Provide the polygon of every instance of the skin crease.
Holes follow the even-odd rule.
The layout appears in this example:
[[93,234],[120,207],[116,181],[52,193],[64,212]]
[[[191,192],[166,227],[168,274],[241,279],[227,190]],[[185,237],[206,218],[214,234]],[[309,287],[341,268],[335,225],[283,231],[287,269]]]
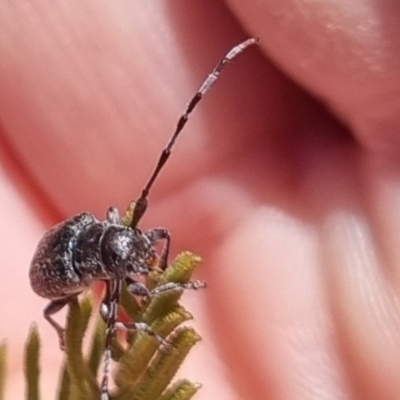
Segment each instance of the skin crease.
[[400,287],[398,229],[400,219],[399,160],[399,5],[391,1],[347,2],[275,0],[241,1],[144,1],[29,2],[20,0],[1,5],[0,82],[2,247],[0,263],[4,278],[0,298],[1,335],[9,343],[7,399],[20,398],[23,392],[21,362],[28,324],[37,320],[44,345],[42,359],[42,389],[45,400],[53,398],[59,354],[56,335],[42,319],[41,312],[47,302],[31,293],[26,272],[37,241],[50,224],[87,209],[102,217],[108,204],[124,207],[141,188],[185,104],[220,57],[236,43],[251,35],[260,37],[260,47],[250,49],[231,64],[190,121],[150,197],[151,206],[142,223],[144,229],[157,225],[169,227],[173,236],[173,254],[188,248],[206,258],[198,274],[209,282],[208,291],[185,295],[204,340],[190,357],[182,375],[205,384],[196,399],[400,399],[399,366],[400,355],[399,296]]

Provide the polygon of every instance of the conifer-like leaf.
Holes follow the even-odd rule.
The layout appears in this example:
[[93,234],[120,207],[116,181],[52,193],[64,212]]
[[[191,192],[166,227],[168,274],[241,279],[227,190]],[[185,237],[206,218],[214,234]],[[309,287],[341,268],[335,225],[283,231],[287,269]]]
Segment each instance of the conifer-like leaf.
[[174,333],[173,337],[170,339],[171,345],[158,352],[154,359],[143,375],[135,388],[135,394],[131,400],[158,400],[162,393],[168,386],[191,348],[201,339],[197,333],[191,328],[181,328],[178,332]]
[[173,385],[169,388],[167,390],[158,400],[188,400],[192,398],[201,387],[201,384],[191,382],[187,380],[180,380]]
[[[115,387],[111,400],[189,400],[199,389],[201,385],[184,380],[171,384],[172,380],[190,349],[200,340],[200,336],[191,328],[181,327],[182,323],[191,319],[192,315],[178,303],[183,291],[180,289],[162,292],[147,299],[136,299],[124,288],[121,297],[121,303],[127,316],[135,322],[146,322],[152,330],[166,339],[170,345],[162,345],[153,337],[143,332],[127,333],[127,341],[119,342],[120,334],[114,339],[112,351]],[[100,396],[99,381],[102,375],[102,363],[105,335],[105,323],[95,314],[98,319],[89,342],[87,355],[82,350],[84,338],[87,333],[93,306],[91,296],[86,296],[80,303],[76,301],[70,302],[65,331],[65,359],[60,372],[60,381],[57,400],[99,400]],[[27,400],[40,400],[39,385],[40,370],[39,365],[39,356],[40,342],[36,326],[32,326],[26,346],[25,369],[27,384]],[[180,255],[166,271],[150,276],[151,288],[170,282],[187,282],[201,259],[187,252]],[[0,345],[0,400],[4,379],[5,361],[5,345]]]
[[[141,320],[149,324],[154,331],[170,340],[171,346],[160,346],[155,339],[143,333],[138,334],[118,363],[115,380],[119,390],[116,396],[116,400],[158,400],[161,395],[167,388],[183,361],[191,347],[201,338],[192,328],[182,328],[168,337],[181,323],[192,318],[191,314],[186,311],[178,302],[183,290],[179,289],[160,293],[146,302],[141,313]],[[153,287],[171,282],[179,282],[183,283],[189,281],[192,274],[201,259],[188,252],[181,254],[166,271],[153,281]],[[194,386],[198,390],[198,385],[194,385],[190,392],[194,394]]]
[[98,322],[91,340],[91,347],[89,353],[88,362],[88,366],[93,375],[96,376],[98,372],[101,362],[103,354],[104,346],[104,340],[105,324],[102,319],[99,318]]
[[98,397],[100,392],[96,378],[90,370],[84,358],[82,348],[84,334],[87,328],[92,306],[89,298],[85,298],[80,306],[77,301],[71,303],[67,319],[68,323],[65,333],[65,340],[68,370],[71,379],[73,399],[80,399],[85,400]]
[[27,400],[40,400],[39,384],[40,372],[39,362],[40,344],[40,340],[36,325],[33,325],[30,330],[30,331],[25,351],[25,366],[26,388],[26,396]]
[[67,362],[64,362],[63,366],[62,367],[61,377],[59,387],[57,400],[69,400],[71,395],[71,383],[70,374],[69,374]]

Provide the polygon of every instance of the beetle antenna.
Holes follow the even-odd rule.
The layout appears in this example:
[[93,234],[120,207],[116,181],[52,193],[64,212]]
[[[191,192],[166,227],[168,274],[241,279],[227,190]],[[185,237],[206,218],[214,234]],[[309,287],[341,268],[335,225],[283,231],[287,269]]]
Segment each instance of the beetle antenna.
[[150,178],[142,191],[140,197],[136,200],[134,209],[132,219],[130,224],[131,228],[135,228],[144,214],[147,208],[148,202],[147,198],[152,186],[169,157],[176,140],[186,124],[190,115],[204,95],[218,78],[221,72],[228,63],[234,58],[241,53],[248,47],[257,43],[259,39],[255,38],[249,38],[231,49],[220,61],[217,65],[204,81],[197,92],[187,106],[186,110],[179,119],[175,130],[166,146],[161,153],[156,166]]

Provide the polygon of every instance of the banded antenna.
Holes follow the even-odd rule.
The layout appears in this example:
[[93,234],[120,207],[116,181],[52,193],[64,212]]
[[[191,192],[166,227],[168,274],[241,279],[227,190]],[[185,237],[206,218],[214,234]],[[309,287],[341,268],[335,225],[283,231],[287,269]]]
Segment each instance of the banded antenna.
[[179,119],[175,130],[168,143],[161,153],[156,166],[150,178],[144,187],[139,198],[136,201],[132,219],[130,225],[131,228],[135,229],[147,209],[148,203],[148,196],[153,184],[170,156],[173,147],[179,135],[182,131],[188,120],[190,115],[205,94],[211,87],[218,78],[225,66],[233,59],[251,45],[258,43],[259,39],[257,38],[249,38],[231,49],[220,61],[210,74],[207,77],[187,106],[186,110]]

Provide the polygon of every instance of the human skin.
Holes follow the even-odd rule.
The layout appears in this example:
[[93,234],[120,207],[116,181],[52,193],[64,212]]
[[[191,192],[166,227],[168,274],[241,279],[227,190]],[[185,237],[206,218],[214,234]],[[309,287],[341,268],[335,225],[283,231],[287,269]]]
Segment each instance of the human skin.
[[212,1],[104,1],[34,2],[18,0],[0,5],[0,62],[1,170],[2,248],[0,258],[3,280],[0,298],[1,337],[8,338],[9,380],[7,399],[22,398],[21,350],[31,321],[38,321],[43,339],[42,389],[46,399],[53,399],[59,353],[56,335],[42,319],[41,312],[47,302],[31,293],[28,280],[28,263],[41,234],[53,223],[82,211],[92,211],[100,218],[111,203],[122,208],[138,194],[191,95],[224,52],[247,36],[260,37],[259,47],[248,50],[229,67],[190,120],[152,194],[142,227],[165,226],[172,231],[174,254],[187,248],[205,257],[200,274],[209,284],[207,291],[186,294],[204,340],[188,360],[189,377],[205,384],[197,399],[344,399],[400,399],[400,331],[399,320],[400,254],[398,250],[400,122],[399,103],[399,4],[387,1],[348,1],[234,0],[223,3]]

